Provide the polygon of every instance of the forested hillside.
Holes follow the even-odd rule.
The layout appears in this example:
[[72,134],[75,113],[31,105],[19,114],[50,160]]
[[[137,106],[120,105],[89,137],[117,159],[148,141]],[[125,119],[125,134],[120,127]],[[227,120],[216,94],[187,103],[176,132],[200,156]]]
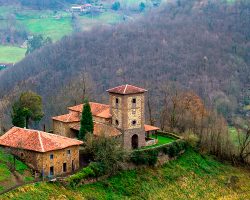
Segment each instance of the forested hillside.
[[212,1],[180,0],[175,3],[171,3],[164,7],[152,12],[143,19],[111,28],[98,27],[90,32],[78,33],[71,37],[65,37],[61,41],[30,54],[22,61],[0,75],[0,104],[2,116],[6,122],[10,123],[9,119],[11,104],[21,91],[32,90],[42,95],[46,116],[44,120],[48,123],[51,116],[64,112],[66,107],[82,100],[82,96],[88,96],[92,99],[104,102],[108,99],[104,95],[107,88],[126,83],[130,83],[145,87],[149,90],[152,98],[152,108],[158,113],[162,102],[164,87],[173,82],[187,90],[193,90],[205,100],[207,106],[213,106],[229,120],[236,114],[245,115],[247,111],[243,108],[250,104],[249,96],[250,80],[250,1],[242,0],[231,3],[220,1]]

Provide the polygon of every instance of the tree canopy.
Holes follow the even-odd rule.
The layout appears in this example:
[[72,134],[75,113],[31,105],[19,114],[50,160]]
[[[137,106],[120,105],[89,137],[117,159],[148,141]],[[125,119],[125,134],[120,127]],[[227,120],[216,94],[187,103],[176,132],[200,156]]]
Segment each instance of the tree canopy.
[[51,44],[52,42],[51,38],[48,38],[50,37],[45,38],[41,35],[36,35],[34,36],[30,39],[28,41],[26,55],[30,53],[31,53],[37,49],[39,49],[44,46],[48,44]]
[[16,101],[12,107],[12,122],[14,126],[23,127],[24,127],[28,128],[30,121],[39,122],[42,118],[44,114],[43,115],[42,102],[42,97],[37,94],[33,92],[29,91],[21,94],[18,100],[19,101]]
[[92,114],[90,105],[87,99],[85,99],[84,102],[83,106],[82,115],[81,119],[80,124],[79,139],[85,140],[85,137],[87,133],[93,133],[94,127]]

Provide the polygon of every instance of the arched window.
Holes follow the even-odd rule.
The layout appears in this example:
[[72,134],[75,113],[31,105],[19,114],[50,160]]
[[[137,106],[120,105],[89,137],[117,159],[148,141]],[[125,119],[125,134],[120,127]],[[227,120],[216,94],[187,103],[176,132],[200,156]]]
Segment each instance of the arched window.
[[133,149],[137,149],[139,145],[138,144],[138,139],[139,141],[138,136],[137,134],[134,134],[131,139],[131,145]]

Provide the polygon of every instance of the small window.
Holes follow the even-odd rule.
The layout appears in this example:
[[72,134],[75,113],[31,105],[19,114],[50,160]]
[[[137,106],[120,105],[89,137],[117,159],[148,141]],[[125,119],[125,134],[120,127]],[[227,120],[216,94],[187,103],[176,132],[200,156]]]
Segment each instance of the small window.
[[67,172],[67,163],[63,163],[63,172]]
[[116,99],[116,104],[120,103],[119,102],[119,99],[117,97]]
[[53,176],[54,174],[54,167],[52,165],[50,168],[50,175]]
[[21,158],[25,157],[24,156],[23,152],[22,154],[21,152]]
[[71,154],[71,150],[67,150],[67,155],[70,155]]
[[133,104],[136,104],[136,98],[133,98],[132,101]]
[[50,159],[53,160],[54,156],[53,154],[50,154]]
[[119,121],[117,120],[115,120],[115,124],[118,126],[119,125]]
[[132,123],[132,125],[136,125],[136,120],[133,120]]

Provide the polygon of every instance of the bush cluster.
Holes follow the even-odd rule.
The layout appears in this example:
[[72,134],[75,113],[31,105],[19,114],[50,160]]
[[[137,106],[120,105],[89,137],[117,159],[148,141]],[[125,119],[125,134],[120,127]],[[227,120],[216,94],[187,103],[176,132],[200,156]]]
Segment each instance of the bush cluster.
[[99,163],[93,162],[92,164],[91,162],[89,166],[84,168],[79,172],[73,175],[66,179],[70,186],[74,187],[80,183],[81,181],[82,180],[90,178],[96,178],[104,174],[105,173],[104,168],[101,163]]
[[131,160],[134,164],[139,165],[147,165],[152,166],[156,164],[158,156],[158,151],[153,149],[152,150],[138,151],[134,151],[131,156]]
[[139,165],[147,165],[151,166],[155,165],[158,159],[158,154],[161,152],[167,155],[172,158],[178,155],[181,151],[186,149],[187,145],[185,141],[183,140],[179,140],[172,143],[149,149],[134,151],[131,155],[131,160],[134,164]]

